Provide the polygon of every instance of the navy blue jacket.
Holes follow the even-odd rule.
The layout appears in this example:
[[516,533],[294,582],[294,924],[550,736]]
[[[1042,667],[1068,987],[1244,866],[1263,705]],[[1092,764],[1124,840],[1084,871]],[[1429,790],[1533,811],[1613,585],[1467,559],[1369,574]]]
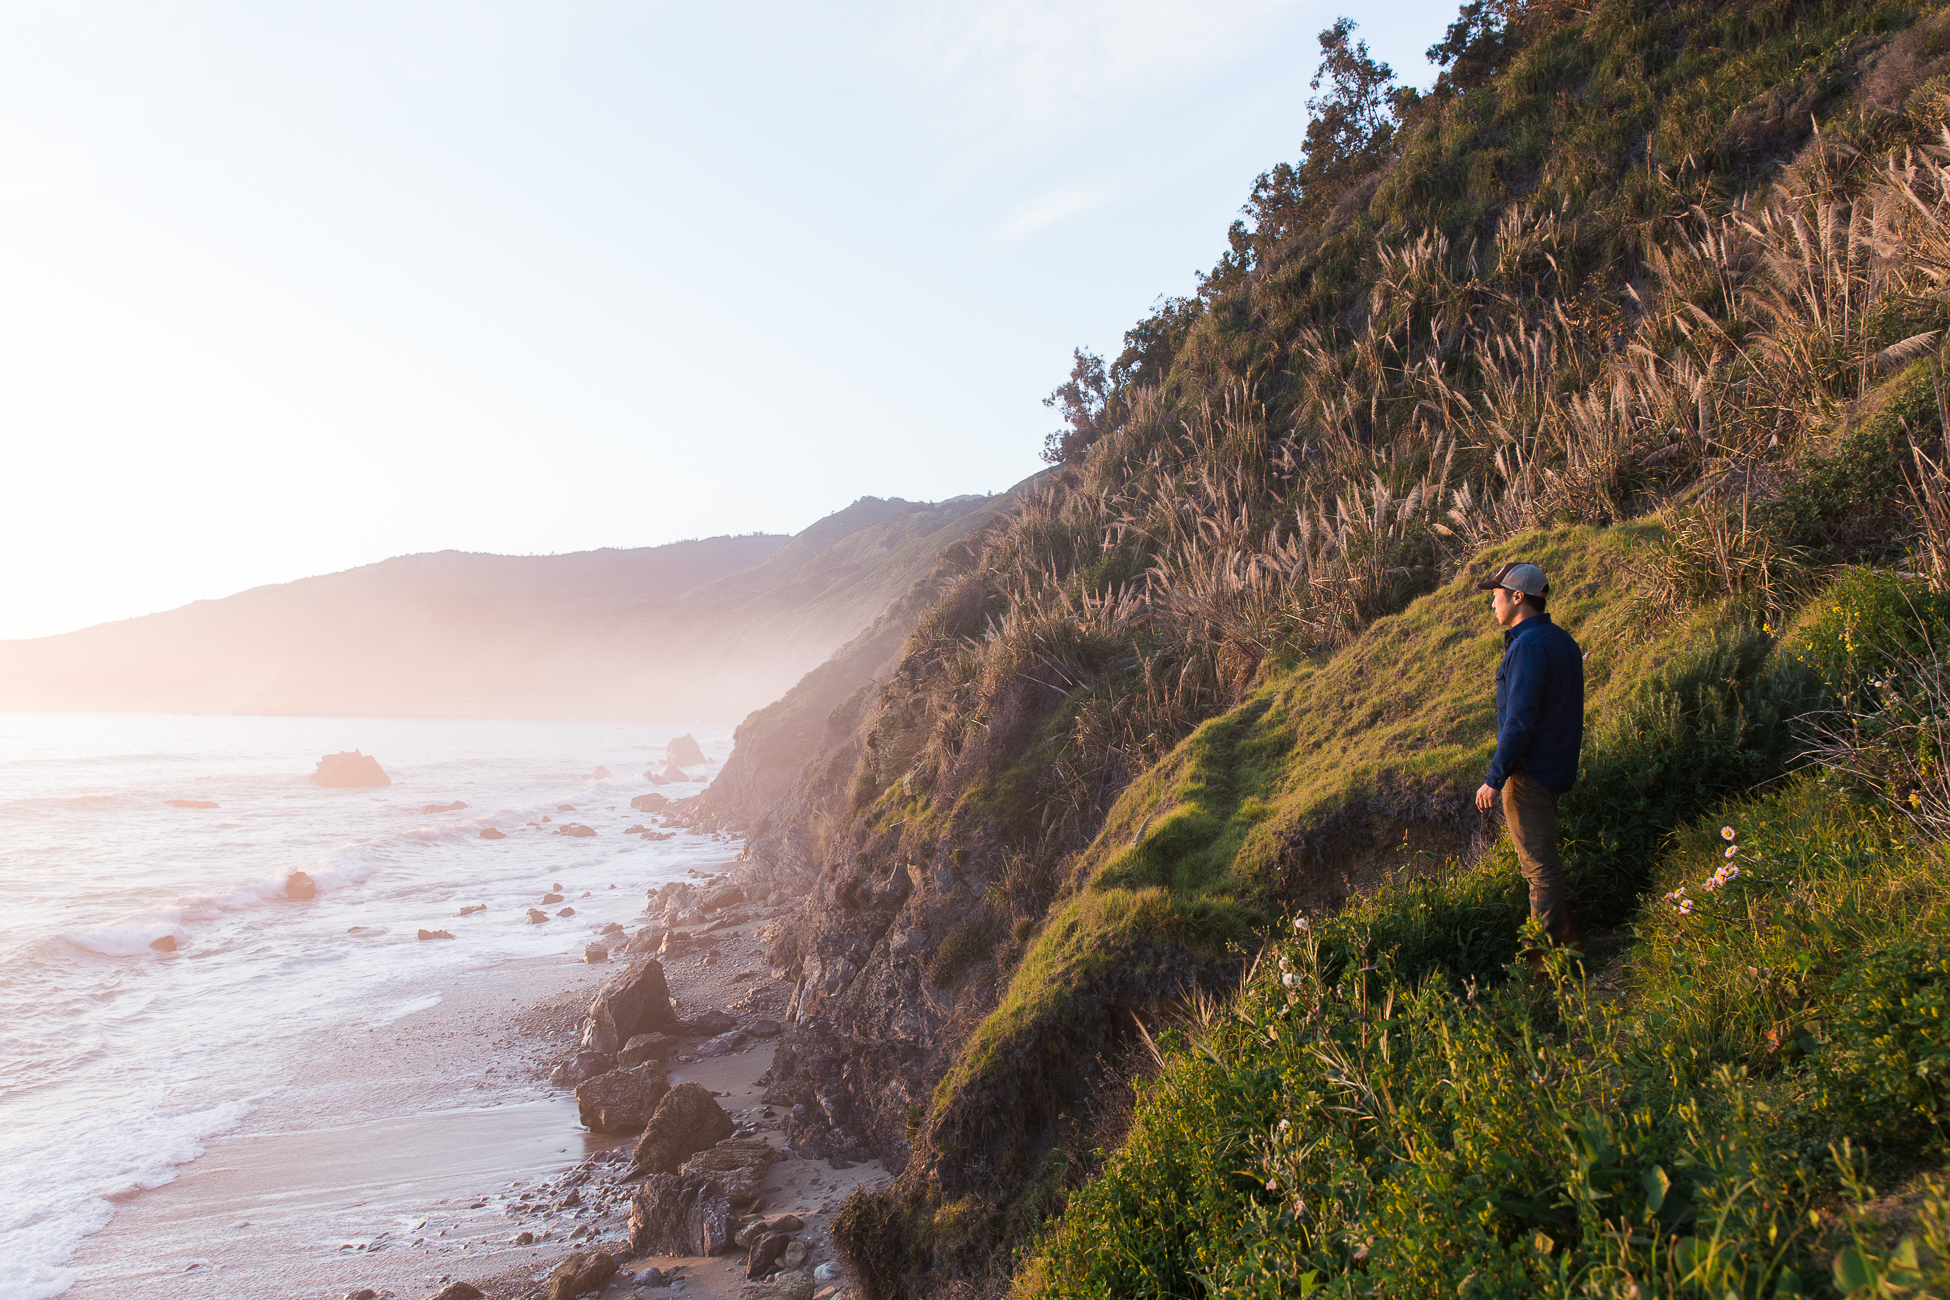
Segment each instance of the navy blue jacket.
[[1582,737],[1584,709],[1583,656],[1573,637],[1542,613],[1530,617],[1505,632],[1505,652],[1496,674],[1497,746],[1487,779],[1487,785],[1501,790],[1510,774],[1521,773],[1561,795],[1575,783]]

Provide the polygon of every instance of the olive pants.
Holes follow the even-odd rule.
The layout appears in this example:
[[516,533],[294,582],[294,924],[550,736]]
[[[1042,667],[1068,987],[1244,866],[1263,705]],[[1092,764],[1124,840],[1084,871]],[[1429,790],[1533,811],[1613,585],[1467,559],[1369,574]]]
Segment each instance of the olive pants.
[[1574,895],[1564,873],[1559,848],[1556,793],[1523,774],[1510,774],[1501,792],[1502,808],[1529,892],[1531,911],[1556,943],[1573,947],[1581,946]]

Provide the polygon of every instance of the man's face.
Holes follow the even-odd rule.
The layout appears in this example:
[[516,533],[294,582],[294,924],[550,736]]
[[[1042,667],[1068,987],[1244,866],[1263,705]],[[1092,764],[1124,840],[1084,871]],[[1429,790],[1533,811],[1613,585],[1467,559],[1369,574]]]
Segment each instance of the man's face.
[[1516,623],[1523,611],[1521,594],[1502,587],[1492,589],[1491,598],[1492,614],[1499,626],[1507,629]]

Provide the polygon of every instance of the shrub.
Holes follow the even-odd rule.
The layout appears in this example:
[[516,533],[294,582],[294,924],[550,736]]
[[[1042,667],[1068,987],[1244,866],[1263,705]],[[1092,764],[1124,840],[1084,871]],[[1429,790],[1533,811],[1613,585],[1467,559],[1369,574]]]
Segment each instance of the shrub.
[[1892,944],[1867,955],[1840,975],[1835,984],[1836,1002],[1817,1061],[1817,1075],[1824,1085],[1823,1103],[1847,1127],[1854,1123],[1864,1135],[1887,1147],[1902,1148],[1915,1144],[1941,1145],[1950,1128],[1950,992],[1950,952],[1937,942],[1910,940]]

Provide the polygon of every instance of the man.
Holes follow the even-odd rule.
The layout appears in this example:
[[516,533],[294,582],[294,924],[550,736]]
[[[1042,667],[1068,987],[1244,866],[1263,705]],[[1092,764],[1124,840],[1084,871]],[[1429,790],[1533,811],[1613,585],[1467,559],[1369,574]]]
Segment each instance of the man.
[[1544,572],[1535,565],[1519,562],[1505,565],[1476,589],[1490,591],[1492,615],[1504,630],[1505,653],[1496,674],[1497,746],[1486,781],[1476,793],[1477,808],[1489,812],[1499,797],[1529,891],[1531,910],[1555,943],[1580,948],[1575,898],[1561,868],[1556,802],[1575,782],[1582,736],[1584,707],[1582,653],[1570,634],[1552,622],[1546,610],[1549,587]]

